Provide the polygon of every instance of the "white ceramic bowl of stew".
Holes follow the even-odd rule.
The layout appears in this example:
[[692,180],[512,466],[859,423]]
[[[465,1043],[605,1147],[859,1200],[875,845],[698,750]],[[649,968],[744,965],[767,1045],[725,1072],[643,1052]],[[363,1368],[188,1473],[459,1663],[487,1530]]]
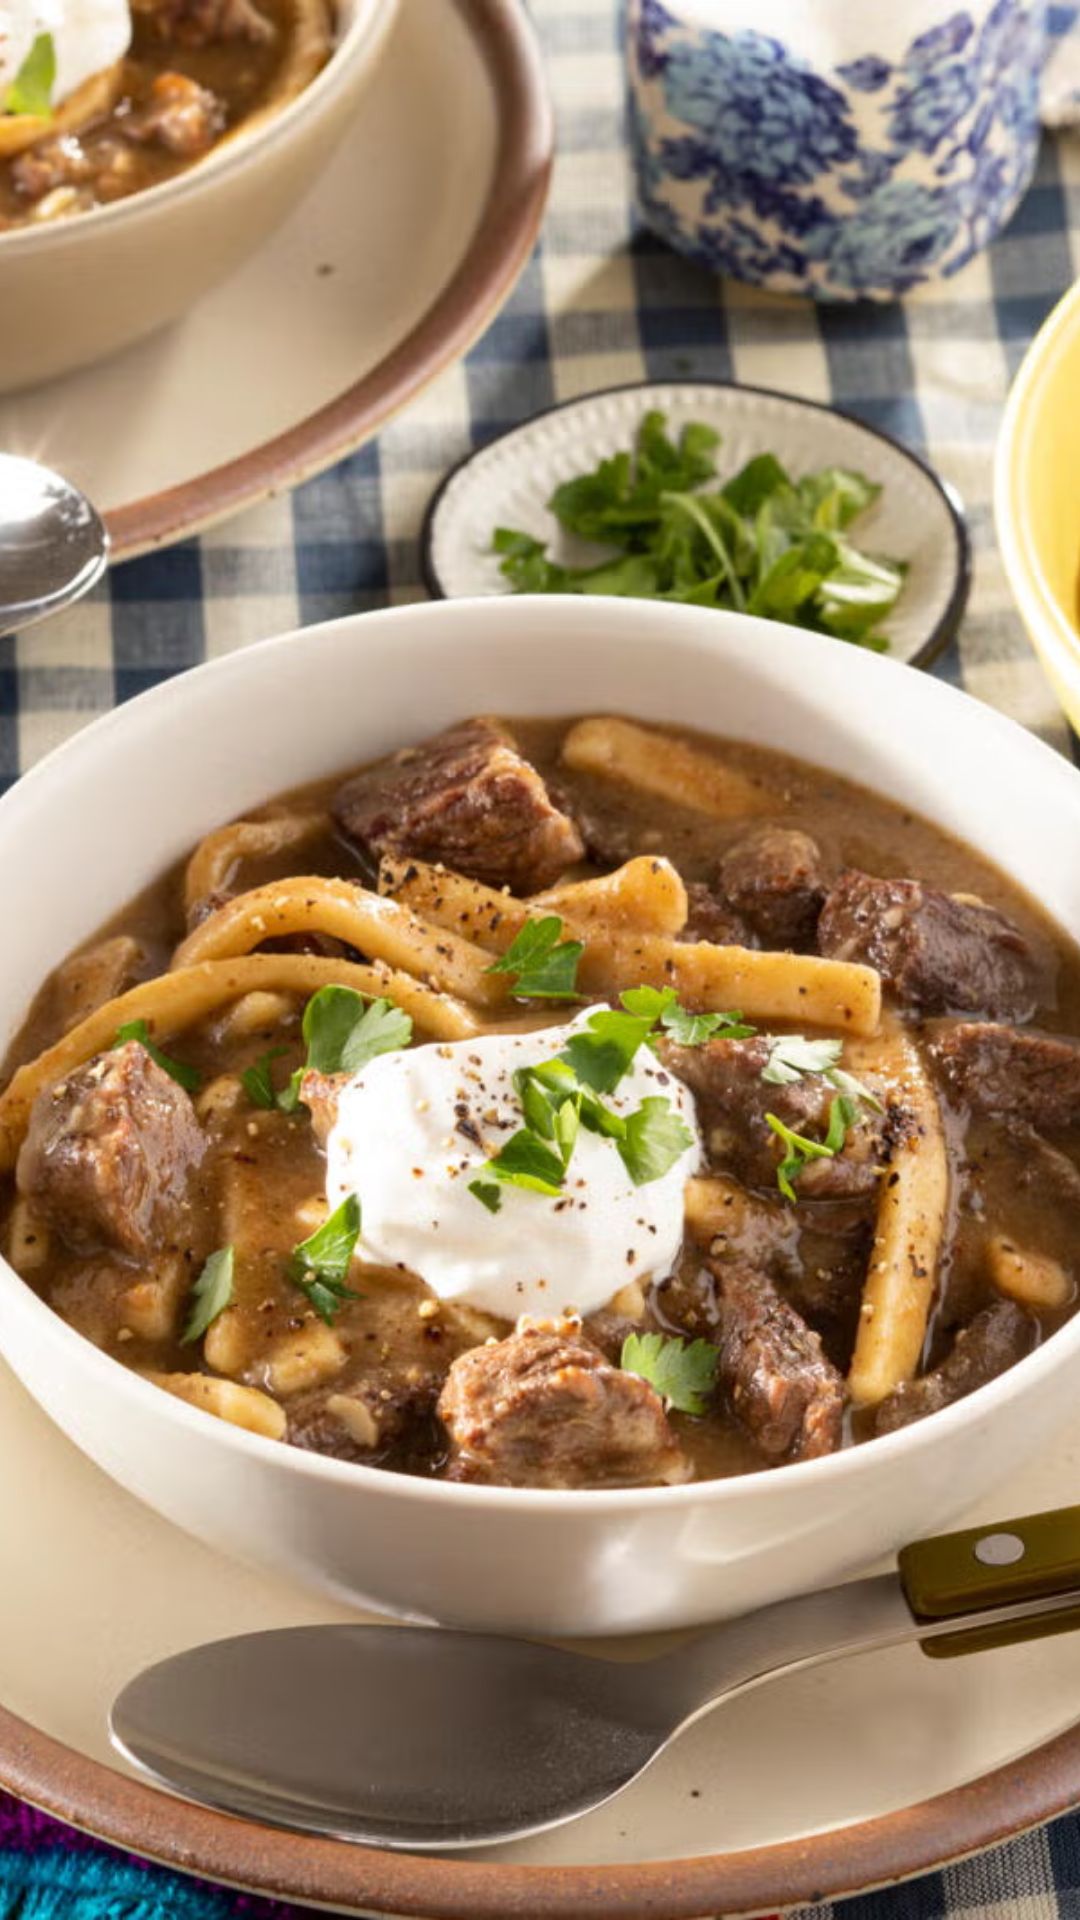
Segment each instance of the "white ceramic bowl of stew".
[[346,130],[375,67],[396,10],[396,0],[335,0],[336,43],[324,68],[288,102],[256,113],[181,172],[111,203],[62,218],[0,231],[0,392],[13,391],[91,363],[138,340],[180,315],[260,245],[310,189]]
[[[730,614],[631,601],[514,599],[413,606],[316,627],[225,657],[154,690],[93,725],[40,765],[0,802],[0,894],[5,906],[5,964],[0,982],[0,1031],[7,1043],[48,971],[213,827],[276,793],[381,755],[474,711],[548,715],[611,711],[700,728],[793,754],[861,782],[959,836],[1025,886],[1072,937],[1080,936],[1080,775],[1066,762],[999,714],[931,678],[831,640]],[[585,1634],[679,1627],[760,1605],[839,1577],[954,1519],[1044,1444],[1075,1400],[1080,1315],[991,1385],[921,1423],[827,1457],[734,1478],[636,1490],[558,1492],[445,1483],[324,1458],[238,1430],[164,1393],[94,1348],[0,1262],[0,1350],[28,1389],[71,1439],[124,1487],[212,1546],[292,1576],[337,1598],[480,1629]]]

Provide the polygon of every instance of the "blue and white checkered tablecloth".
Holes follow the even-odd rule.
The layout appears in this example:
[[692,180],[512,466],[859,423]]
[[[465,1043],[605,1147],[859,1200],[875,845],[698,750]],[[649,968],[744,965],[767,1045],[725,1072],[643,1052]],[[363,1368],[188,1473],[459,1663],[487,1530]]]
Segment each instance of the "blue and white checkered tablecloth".
[[[448,372],[371,445],[288,497],[270,501],[200,538],[117,568],[90,601],[21,640],[0,640],[0,788],[91,717],[178,670],[295,625],[421,597],[416,536],[425,502],[447,466],[503,428],[558,400],[639,378],[730,377],[837,403],[913,446],[957,487],[968,508],[975,554],[974,588],[962,633],[935,670],[1069,750],[1069,735],[1011,605],[994,541],[990,496],[993,445],[1007,388],[1029,341],[1080,267],[1080,132],[1046,139],[1034,185],[1005,235],[958,276],[889,307],[816,308],[713,279],[670,253],[635,224],[630,201],[615,0],[533,0],[557,111],[559,156],[543,237],[511,301],[462,364]],[[844,1920],[1080,1916],[1080,1820],[1078,1816],[939,1875],[843,1906]],[[1064,33],[1077,8],[1054,6],[1051,30]]]
[[[20,641],[0,641],[0,783],[6,783],[93,715],[183,667],[295,625],[420,596],[415,533],[425,502],[445,468],[467,450],[542,407],[613,383],[688,375],[737,379],[835,402],[908,441],[956,485],[968,506],[975,547],[975,586],[963,634],[938,670],[1063,745],[1066,733],[1010,603],[994,544],[990,506],[991,455],[1006,388],[1031,337],[1080,265],[1080,134],[1047,140],[1036,181],[1006,235],[958,276],[889,307],[820,308],[719,282],[672,254],[635,225],[630,203],[615,0],[533,0],[557,109],[559,157],[543,238],[510,302],[463,363],[446,374],[372,444],[330,472],[194,541],[119,567],[91,601]],[[1077,8],[1054,6],[1051,25],[1062,32]]]

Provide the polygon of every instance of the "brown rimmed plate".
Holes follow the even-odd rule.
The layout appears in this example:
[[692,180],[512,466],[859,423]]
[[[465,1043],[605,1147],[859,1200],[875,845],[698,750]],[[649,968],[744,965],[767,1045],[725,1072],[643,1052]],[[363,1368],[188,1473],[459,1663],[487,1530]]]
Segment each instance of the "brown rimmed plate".
[[[0,1784],[91,1833],[186,1871],[337,1911],[443,1920],[584,1920],[587,1915],[637,1920],[760,1912],[853,1892],[942,1865],[1051,1817],[1080,1800],[1080,1731],[1069,1727],[1080,1692],[1080,1634],[960,1660],[933,1663],[910,1647],[790,1678],[704,1720],[629,1793],[586,1820],[524,1845],[480,1856],[412,1857],[298,1837],[200,1809],[136,1782],[109,1751],[104,1716],[116,1689],[144,1663],[202,1639],[244,1630],[348,1617],[317,1599],[218,1557],[138,1505],[74,1450],[0,1367],[0,1455],[8,1474],[0,1557]],[[1080,1459],[1080,1417],[1041,1462],[1016,1478],[973,1518],[991,1519],[1074,1500]]]
[[536,41],[520,0],[400,0],[400,12],[352,130],[312,194],[260,252],[174,326],[106,362],[0,401],[0,446],[43,459],[82,485],[106,516],[117,559],[176,541],[321,471],[361,445],[467,349],[507,299],[535,241],[546,201],[553,149],[552,120]]

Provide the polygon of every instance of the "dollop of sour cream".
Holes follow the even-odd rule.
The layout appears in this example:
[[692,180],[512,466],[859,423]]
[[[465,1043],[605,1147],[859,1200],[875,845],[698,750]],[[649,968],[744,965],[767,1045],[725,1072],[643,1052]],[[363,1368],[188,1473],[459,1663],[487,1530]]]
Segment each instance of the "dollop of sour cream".
[[459,1301],[512,1321],[520,1315],[595,1311],[629,1282],[670,1274],[683,1238],[685,1183],[702,1162],[702,1148],[692,1094],[643,1046],[607,1104],[624,1116],[649,1096],[664,1095],[689,1127],[694,1142],[658,1180],[636,1187],[612,1141],[581,1128],[558,1199],[510,1185],[501,1186],[502,1206],[492,1214],[468,1188],[524,1119],[512,1078],[516,1070],[551,1059],[589,1015],[568,1024],[525,1035],[491,1035],[469,1041],[425,1045],[382,1055],[364,1067],[344,1086],[327,1144],[327,1198],[332,1209],[354,1192],[361,1199],[362,1231],[358,1251],[368,1260],[405,1267],[421,1276],[439,1298]]
[[127,52],[131,40],[132,26],[128,0],[0,0],[0,104],[18,73],[38,36],[46,33],[52,36],[56,59],[56,79],[51,97],[54,109],[88,79],[111,66]]

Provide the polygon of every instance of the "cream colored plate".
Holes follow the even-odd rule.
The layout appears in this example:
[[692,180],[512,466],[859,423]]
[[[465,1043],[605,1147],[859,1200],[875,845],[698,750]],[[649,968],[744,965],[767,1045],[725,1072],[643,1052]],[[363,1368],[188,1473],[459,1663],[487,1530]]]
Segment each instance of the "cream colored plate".
[[[606,1810],[533,1842],[475,1857],[519,1865],[625,1865],[763,1847],[890,1812],[945,1791],[1033,1748],[1069,1725],[1080,1701],[1080,1633],[960,1660],[932,1663],[915,1650],[894,1651],[778,1683],[697,1725],[645,1778]],[[0,1545],[0,1702],[34,1728],[120,1772],[104,1731],[113,1692],[143,1664],[212,1636],[352,1616],[210,1553],[121,1493],[53,1428],[5,1369],[0,1368],[0,1462],[7,1477]],[[992,1519],[1075,1500],[1080,1482],[1080,1418],[1040,1465],[1017,1477],[974,1518]],[[421,1911],[436,1916],[459,1912],[455,1863],[447,1860]],[[170,1802],[164,1796],[145,1850],[166,1853]],[[583,1912],[584,1905],[561,1906],[550,1882],[533,1912]],[[0,1752],[0,1780],[11,1778],[10,1755]],[[791,1889],[798,1899],[811,1897],[809,1886]],[[361,1882],[365,1857],[355,1850]],[[94,1827],[94,1807],[82,1816]]]
[[266,247],[179,323],[111,360],[0,402],[0,447],[40,458],[81,485],[109,519],[117,558],[174,539],[327,466],[373,433],[482,330],[507,294],[532,245],[542,214],[550,162],[551,126],[537,49],[517,0],[402,0],[399,17],[352,131],[314,191]]

